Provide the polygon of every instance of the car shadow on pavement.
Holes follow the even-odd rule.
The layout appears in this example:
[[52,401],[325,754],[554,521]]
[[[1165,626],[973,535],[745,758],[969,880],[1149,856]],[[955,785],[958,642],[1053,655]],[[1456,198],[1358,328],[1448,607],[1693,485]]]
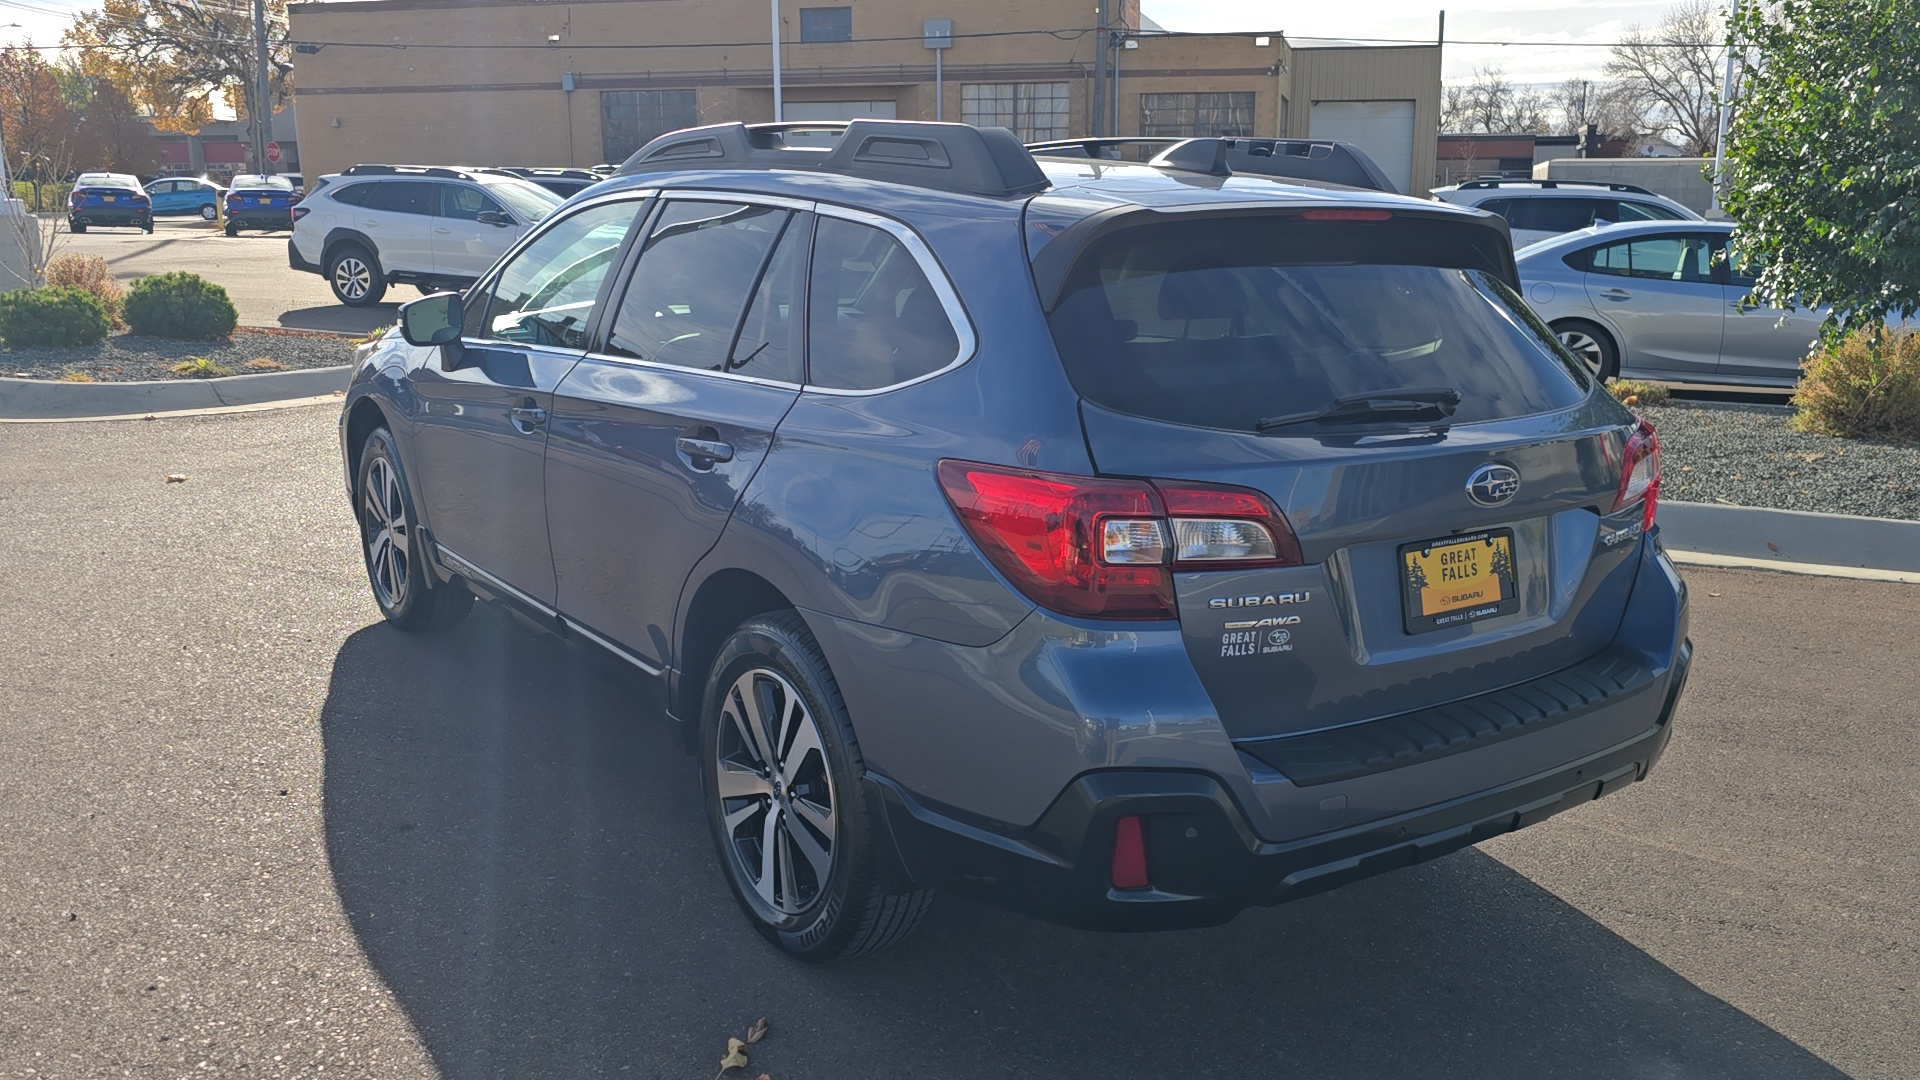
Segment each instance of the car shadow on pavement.
[[952,1077],[1834,1077],[1842,1074],[1793,1042],[1688,981],[1587,915],[1475,850],[1280,908],[1250,911],[1222,928],[1146,936],[1074,932],[944,896],[916,936],[892,950],[837,967],[811,968],[780,957],[751,930],[727,894],[706,833],[694,763],[649,703],[646,681],[596,651],[534,632],[495,608],[477,606],[471,619],[446,634],[410,637],[380,624],[354,633],[337,656],[323,713],[325,834],[339,896],[367,955],[412,1021],[444,1077],[712,1076],[729,1037],[764,1015],[773,1028],[744,1077]]
[[283,328],[334,332],[361,335],[375,328],[394,324],[398,317],[398,303],[380,303],[357,308],[340,305],[329,305],[287,310],[278,316],[278,325]]

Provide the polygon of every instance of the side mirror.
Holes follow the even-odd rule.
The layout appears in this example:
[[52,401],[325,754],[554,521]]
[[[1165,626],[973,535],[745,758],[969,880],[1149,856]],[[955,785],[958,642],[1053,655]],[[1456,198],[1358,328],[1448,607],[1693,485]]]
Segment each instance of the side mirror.
[[447,371],[460,367],[463,351],[460,339],[464,321],[464,308],[460,293],[448,291],[431,294],[401,305],[399,313],[402,336],[409,344],[417,346],[439,346],[442,350],[442,368]]
[[517,223],[506,212],[487,210],[478,212],[476,220],[480,223],[498,227],[510,227]]

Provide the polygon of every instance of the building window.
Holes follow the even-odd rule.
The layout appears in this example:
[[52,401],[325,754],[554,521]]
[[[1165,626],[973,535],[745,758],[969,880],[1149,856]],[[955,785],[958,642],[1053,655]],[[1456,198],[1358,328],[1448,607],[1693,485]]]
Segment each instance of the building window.
[[800,8],[801,42],[847,42],[853,39],[851,7],[846,7]]
[[967,84],[962,87],[962,121],[973,126],[996,126],[1011,129],[1022,142],[1036,142],[1069,138],[1069,84],[1062,82],[1041,83]]
[[650,140],[664,133],[693,126],[698,122],[694,90],[665,90],[661,91],[615,91],[601,93],[603,151],[607,162],[620,163]]
[[1253,136],[1255,92],[1203,92],[1199,93],[1154,93],[1141,95],[1141,119],[1140,132],[1143,137],[1190,137],[1223,136],[1248,137]]

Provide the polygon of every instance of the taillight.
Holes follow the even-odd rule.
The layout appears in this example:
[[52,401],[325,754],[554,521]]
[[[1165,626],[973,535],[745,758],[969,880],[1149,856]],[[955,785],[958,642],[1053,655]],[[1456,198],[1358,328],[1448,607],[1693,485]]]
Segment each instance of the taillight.
[[1298,540],[1282,514],[1261,493],[1247,489],[1179,481],[1108,479],[1014,469],[946,459],[938,464],[938,480],[964,526],[994,566],[1032,601],[1059,614],[1112,619],[1175,619],[1174,571],[1299,565],[1302,561]]
[[1616,513],[1639,502],[1643,504],[1642,529],[1651,529],[1656,516],[1661,475],[1661,460],[1658,440],[1653,425],[1641,418],[1633,432],[1628,438],[1623,452],[1622,472],[1613,509]]
[[79,190],[70,192],[70,207],[79,207],[84,202],[84,196]]
[[291,216],[293,221],[298,221],[309,213],[311,209],[301,206],[296,206],[291,209]]
[[136,206],[142,206],[149,205],[150,201],[147,196],[137,194],[132,196],[132,203]]

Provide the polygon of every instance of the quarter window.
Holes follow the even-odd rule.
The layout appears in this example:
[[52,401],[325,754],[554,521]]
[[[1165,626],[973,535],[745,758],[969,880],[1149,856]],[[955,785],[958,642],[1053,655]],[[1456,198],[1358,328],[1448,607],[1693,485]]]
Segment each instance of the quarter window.
[[363,183],[350,185],[335,190],[330,196],[334,201],[353,206],[367,206],[376,185]]
[[800,8],[801,41],[809,43],[816,42],[847,42],[853,39],[851,7],[837,7]]
[[812,262],[808,327],[808,384],[825,389],[871,390],[903,382],[935,372],[958,358],[959,339],[942,303],[912,254],[888,232],[864,224],[826,217],[819,219]]
[[515,343],[565,349],[585,348],[585,329],[598,293],[643,202],[635,200],[601,204],[582,210],[548,228],[511,259],[499,273],[479,336]]
[[653,362],[716,371],[752,363],[754,359],[733,356],[730,350],[763,266],[789,216],[786,210],[729,203],[686,200],[671,202],[658,218],[615,315],[607,346],[608,353]]
[[1064,82],[1033,83],[967,84],[962,87],[962,118],[965,123],[976,126],[996,126],[1011,129],[1024,143],[1069,138],[1069,85]]

